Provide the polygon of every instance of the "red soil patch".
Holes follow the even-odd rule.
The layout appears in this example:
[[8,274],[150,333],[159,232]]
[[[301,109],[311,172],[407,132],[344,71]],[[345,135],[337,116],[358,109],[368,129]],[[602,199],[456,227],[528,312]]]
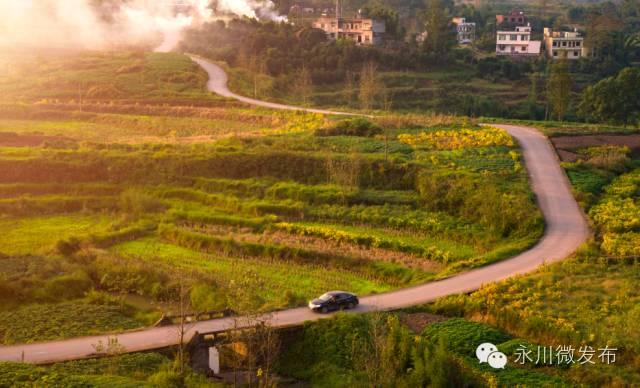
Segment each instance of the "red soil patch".
[[572,151],[583,148],[590,147],[609,145],[626,146],[630,148],[633,154],[640,155],[640,134],[632,135],[595,135],[573,136],[565,136],[550,138],[562,161],[574,162],[581,157]]
[[412,313],[410,314],[401,314],[400,319],[401,323],[408,327],[412,332],[417,334],[422,333],[427,326],[431,324],[443,321],[449,319],[443,316],[434,314],[426,313]]

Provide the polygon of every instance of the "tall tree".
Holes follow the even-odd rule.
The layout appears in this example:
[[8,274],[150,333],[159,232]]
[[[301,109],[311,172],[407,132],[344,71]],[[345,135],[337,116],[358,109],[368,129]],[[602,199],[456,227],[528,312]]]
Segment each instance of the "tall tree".
[[593,85],[588,87],[582,94],[580,103],[578,109],[578,113],[582,118],[590,121],[607,122],[627,125],[632,124],[637,126],[640,121],[640,69],[636,68],[625,68],[615,76],[606,78]]
[[307,106],[309,103],[313,93],[313,83],[310,72],[306,66],[303,66],[297,73],[295,76],[295,81],[293,85],[294,92],[303,106]]
[[547,99],[552,117],[562,121],[567,113],[570,103],[571,90],[573,83],[569,70],[568,62],[566,60],[562,60],[552,65],[549,77],[547,81]]
[[400,23],[399,13],[392,7],[379,0],[373,0],[362,8],[363,14],[367,17],[384,20],[387,34],[397,39],[403,39],[405,35],[406,31]]
[[375,98],[378,93],[378,88],[377,65],[373,62],[369,62],[364,65],[360,75],[360,83],[359,98],[362,110],[367,110],[372,109]]
[[429,53],[437,55],[442,55],[447,54],[454,45],[456,41],[455,32],[451,24],[451,19],[445,6],[444,0],[427,0],[427,9],[425,15],[425,26],[427,34],[424,44],[424,49]]

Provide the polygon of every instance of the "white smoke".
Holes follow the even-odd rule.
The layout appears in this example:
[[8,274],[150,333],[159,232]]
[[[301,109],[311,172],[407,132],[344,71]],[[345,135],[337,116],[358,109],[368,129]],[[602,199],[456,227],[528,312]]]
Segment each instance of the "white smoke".
[[214,11],[210,6],[211,0],[104,0],[101,7],[95,7],[96,0],[0,0],[0,47],[36,47],[101,49],[123,45],[133,45],[147,43],[162,36],[162,44],[156,51],[170,51],[179,41],[181,33],[185,28],[214,20],[223,15],[233,15],[275,20],[283,20],[274,10],[274,6],[271,0],[220,0],[213,2],[216,6]]

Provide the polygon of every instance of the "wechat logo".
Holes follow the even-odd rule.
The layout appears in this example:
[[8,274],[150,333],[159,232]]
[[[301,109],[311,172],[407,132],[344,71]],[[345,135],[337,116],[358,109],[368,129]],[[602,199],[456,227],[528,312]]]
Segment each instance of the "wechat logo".
[[498,351],[497,347],[491,343],[482,343],[477,347],[476,351],[476,355],[480,363],[488,363],[492,368],[497,369],[504,369],[508,361],[506,355],[503,353]]

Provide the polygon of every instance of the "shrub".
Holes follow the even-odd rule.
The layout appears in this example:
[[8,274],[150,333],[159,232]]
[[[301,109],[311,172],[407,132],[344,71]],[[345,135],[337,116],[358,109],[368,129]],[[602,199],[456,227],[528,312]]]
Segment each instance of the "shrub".
[[88,291],[92,288],[93,284],[88,275],[84,272],[79,270],[70,274],[59,276],[49,280],[45,284],[43,290],[44,296],[56,300],[68,300],[82,297]]
[[194,285],[190,292],[190,301],[193,309],[198,312],[217,311],[222,310],[227,307],[226,297],[222,291],[210,284],[204,283],[200,283],[195,285]]
[[59,240],[56,244],[56,251],[65,256],[70,256],[74,254],[80,250],[81,244],[81,240],[75,237],[71,237],[67,239]]
[[355,119],[342,120],[331,126],[320,128],[315,131],[315,136],[338,136],[342,135],[347,136],[353,136],[370,137],[379,134],[383,131],[381,127],[363,118],[353,118]]

